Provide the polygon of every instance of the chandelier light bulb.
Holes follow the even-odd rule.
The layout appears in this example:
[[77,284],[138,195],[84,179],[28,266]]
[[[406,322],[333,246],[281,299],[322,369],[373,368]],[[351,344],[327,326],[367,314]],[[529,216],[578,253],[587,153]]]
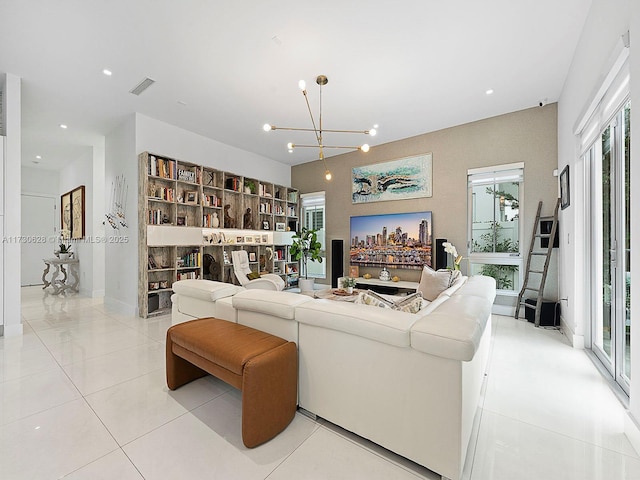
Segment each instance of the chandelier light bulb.
[[300,80],[298,84],[300,90],[305,91],[306,87],[306,82],[304,80]]
[[264,124],[263,126],[263,130],[266,132],[272,130],[272,128],[270,124]]
[[326,170],[325,174],[325,178],[328,182],[329,181],[332,179],[332,175],[330,171],[328,170]]
[[371,136],[375,136],[377,134],[377,130],[374,128],[373,128],[369,130],[369,135]]
[[359,149],[365,153],[367,153],[368,152],[370,148],[368,144],[363,144]]

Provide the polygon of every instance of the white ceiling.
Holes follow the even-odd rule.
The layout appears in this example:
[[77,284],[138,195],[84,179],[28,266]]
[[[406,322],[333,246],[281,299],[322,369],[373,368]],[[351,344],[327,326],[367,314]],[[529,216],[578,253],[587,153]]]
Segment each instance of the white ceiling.
[[[286,0],[88,0],[0,0],[0,71],[22,77],[22,163],[29,166],[41,154],[40,168],[59,168],[75,158],[135,111],[217,140],[291,165],[317,159],[317,149],[300,149],[287,154],[286,142],[313,143],[313,135],[262,131],[263,123],[299,127],[311,127],[304,100],[297,87],[298,79],[306,79],[312,108],[317,109],[318,89],[314,80],[319,73],[329,76],[329,84],[323,88],[323,121],[326,129],[368,129],[379,123],[377,137],[325,135],[325,144],[356,144],[368,141],[372,146],[537,105],[542,100],[557,101],[592,0],[350,0],[298,1]],[[138,97],[128,92],[147,75],[158,82]],[[114,72],[110,78],[101,73],[106,67]]]

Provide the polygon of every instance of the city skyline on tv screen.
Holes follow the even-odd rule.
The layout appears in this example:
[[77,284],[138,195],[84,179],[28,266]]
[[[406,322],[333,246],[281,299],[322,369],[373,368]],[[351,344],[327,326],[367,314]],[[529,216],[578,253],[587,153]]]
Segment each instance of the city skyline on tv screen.
[[425,264],[432,266],[432,215],[431,211],[359,216],[353,216],[350,220],[350,264],[361,266],[399,268],[421,268]]

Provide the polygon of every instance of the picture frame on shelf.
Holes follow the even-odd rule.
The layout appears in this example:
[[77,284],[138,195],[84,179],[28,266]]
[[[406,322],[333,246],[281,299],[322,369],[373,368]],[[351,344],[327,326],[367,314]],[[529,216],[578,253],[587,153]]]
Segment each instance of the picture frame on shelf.
[[255,237],[254,235],[254,243],[261,243],[261,237],[260,235],[256,235]]
[[560,182],[560,189],[561,209],[563,210],[570,206],[570,186],[569,165],[566,165],[562,171],[559,178]]
[[355,265],[350,265],[349,270],[349,277],[354,278],[360,277],[359,276],[359,266]]
[[176,219],[176,225],[179,226],[187,226],[187,217],[185,216],[177,216]]
[[249,261],[252,262],[256,262],[256,253],[254,252],[250,252],[248,253]]
[[244,243],[254,243],[254,237],[252,236],[245,236],[244,239]]
[[223,262],[225,265],[229,265],[231,263],[230,261],[228,252],[225,249],[223,252]]
[[284,222],[276,222],[275,225],[275,231],[280,232],[285,232],[286,230],[286,226]]
[[183,169],[178,169],[178,180],[184,182],[195,183],[196,179],[196,175],[194,171]]
[[264,243],[268,243],[268,236],[266,235],[262,235],[261,238],[261,242]]
[[243,243],[243,237],[241,236],[237,236],[236,239],[236,243]]
[[196,191],[185,191],[184,203],[187,204],[197,204],[198,202],[198,192]]
[[270,230],[270,225],[268,221],[263,221],[263,229],[266,230]]

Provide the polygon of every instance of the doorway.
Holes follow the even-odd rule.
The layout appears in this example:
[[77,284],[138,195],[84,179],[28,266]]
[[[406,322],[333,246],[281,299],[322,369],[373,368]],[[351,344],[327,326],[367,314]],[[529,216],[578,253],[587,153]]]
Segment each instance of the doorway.
[[630,362],[630,335],[631,331],[630,296],[630,256],[631,252],[630,209],[630,103],[626,102],[607,125],[585,156],[590,166],[591,176],[591,217],[592,221],[591,236],[591,274],[592,350],[624,391],[629,394],[631,377]]
[[21,194],[21,286],[39,285],[43,284],[42,275],[44,268],[43,258],[51,258],[56,247],[57,218],[56,213],[56,199],[51,197]]

